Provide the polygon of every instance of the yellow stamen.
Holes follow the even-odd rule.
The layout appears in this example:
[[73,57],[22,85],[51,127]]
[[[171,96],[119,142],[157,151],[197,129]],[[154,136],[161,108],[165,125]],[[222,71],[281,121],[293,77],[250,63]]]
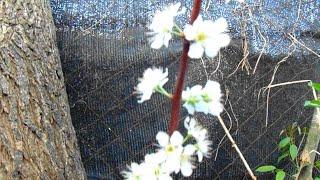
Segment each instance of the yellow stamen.
[[203,32],[201,32],[197,35],[196,40],[196,41],[200,41],[201,42],[205,40],[207,38],[205,33]]

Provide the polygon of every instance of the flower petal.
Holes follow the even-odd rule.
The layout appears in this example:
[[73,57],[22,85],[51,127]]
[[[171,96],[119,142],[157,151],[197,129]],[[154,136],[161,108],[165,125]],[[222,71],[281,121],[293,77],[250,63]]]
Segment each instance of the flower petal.
[[140,167],[140,165],[136,163],[131,163],[131,170],[135,172],[138,171],[139,171]]
[[203,158],[203,153],[199,151],[197,153],[199,163],[200,162],[202,162]]
[[181,167],[181,172],[183,176],[188,177],[192,175],[192,164],[191,163],[187,163],[182,166]]
[[202,86],[200,85],[196,85],[194,86],[190,89],[191,91],[193,96],[196,96],[200,94],[202,89]]
[[169,172],[173,172],[178,173],[180,169],[180,163],[179,156],[181,155],[176,155],[173,157],[171,157],[167,159],[164,163],[164,167],[166,167]]
[[166,133],[161,131],[157,133],[156,138],[158,142],[161,147],[164,147],[169,144],[169,135]]
[[190,127],[190,124],[191,118],[187,116],[185,119],[184,123],[184,127],[187,129],[191,128]]
[[215,38],[215,40],[219,45],[220,47],[224,47],[228,46],[231,40],[229,35],[225,34],[221,34]]
[[168,33],[167,32],[164,36],[163,41],[164,46],[167,47],[168,47],[169,41],[172,37],[172,35]]
[[183,33],[184,31],[184,34],[185,38],[189,41],[191,41],[195,39],[197,33],[196,32],[192,25],[188,24],[185,26]]
[[202,16],[200,14],[195,21],[194,20],[193,26],[197,31],[200,27],[201,29],[201,26],[203,22]]
[[170,139],[170,143],[175,146],[179,146],[182,145],[183,141],[183,137],[180,132],[176,131],[174,131]]
[[169,14],[172,14],[170,15],[175,16],[179,14],[181,12],[178,12],[179,8],[180,8],[181,4],[180,2],[177,3],[172,5],[168,8]]
[[219,102],[215,103],[211,103],[209,109],[210,107],[209,113],[215,116],[220,116],[221,112],[222,114],[223,108],[223,107],[221,103]]
[[219,33],[226,32],[228,29],[228,24],[225,18],[222,17],[218,19],[212,23],[215,28],[210,31],[214,33]]
[[193,115],[195,111],[195,107],[193,105],[186,103],[184,103],[183,106],[184,107],[186,108],[189,114]]
[[190,46],[189,53],[188,51],[188,56],[191,58],[197,59],[202,57],[204,50],[204,49],[200,43],[192,43]]
[[214,47],[215,48],[206,48],[205,51],[206,56],[210,57],[208,58],[213,58],[218,54],[219,50],[220,49],[218,49]]
[[208,114],[209,112],[209,104],[203,101],[201,101],[197,103],[195,107],[195,110],[198,112],[203,112],[204,114]]
[[163,43],[163,36],[161,34],[157,34],[154,38],[152,43],[151,44],[151,48],[156,49],[160,49],[162,47]]
[[197,149],[193,146],[195,145],[189,144],[185,146],[183,154],[191,156],[193,153],[194,155],[194,153],[196,150]]

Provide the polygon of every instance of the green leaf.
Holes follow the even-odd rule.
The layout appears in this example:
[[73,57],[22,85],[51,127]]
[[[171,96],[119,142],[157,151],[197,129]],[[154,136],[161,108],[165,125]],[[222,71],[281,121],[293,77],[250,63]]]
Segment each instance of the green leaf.
[[291,144],[289,149],[290,155],[292,160],[295,160],[298,154],[298,149],[296,145],[292,144]]
[[307,107],[311,107],[316,108],[320,107],[320,100],[313,100],[309,101],[305,101],[304,106]]
[[320,83],[309,82],[308,84],[309,86],[314,88],[316,91],[320,91]]
[[320,169],[320,160],[317,160],[314,165],[316,168]]
[[320,180],[320,176],[316,176],[315,178],[314,176],[314,180]]
[[284,179],[286,175],[286,174],[283,170],[279,170],[276,174],[276,180],[284,180]]
[[287,152],[283,154],[279,157],[278,158],[278,163],[288,156],[289,156],[289,152],[288,154]]
[[287,146],[288,144],[289,146],[290,141],[290,137],[287,137],[283,139],[279,142],[279,148],[281,149]]
[[261,166],[255,170],[258,172],[263,172],[261,173],[266,172],[270,172],[275,170],[277,168],[275,166],[269,165],[264,165],[266,166]]

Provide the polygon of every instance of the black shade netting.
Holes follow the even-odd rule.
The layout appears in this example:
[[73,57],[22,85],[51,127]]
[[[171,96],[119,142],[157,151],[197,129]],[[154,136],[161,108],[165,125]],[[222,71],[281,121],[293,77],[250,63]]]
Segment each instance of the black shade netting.
[[[83,162],[89,179],[122,179],[121,172],[133,161],[140,162],[146,153],[155,151],[155,136],[158,131],[166,131],[170,117],[171,101],[156,93],[149,101],[139,104],[133,91],[145,69],[153,66],[169,68],[169,81],[164,87],[173,93],[182,47],[182,43],[178,40],[171,41],[169,47],[158,50],[151,50],[146,28],[155,10],[175,1],[129,0],[50,0],[57,29],[57,39],[61,57],[73,122],[77,135]],[[222,87],[225,110],[222,116],[252,169],[264,164],[276,163],[278,155],[277,145],[281,131],[296,122],[302,127],[309,125],[314,110],[303,108],[304,101],[312,98],[312,91],[305,83],[276,87],[271,89],[269,97],[260,89],[270,84],[276,64],[284,58],[288,57],[280,66],[274,77],[273,84],[301,80],[319,80],[319,57],[315,54],[320,52],[319,33],[319,1],[269,1],[249,1],[244,6],[235,1],[227,4],[223,1],[204,1],[202,11],[204,18],[213,19],[223,16],[228,20],[233,40],[227,48],[221,50],[218,56],[213,59],[204,58],[203,60],[195,59],[190,60],[185,86],[204,85],[208,79],[219,81]],[[245,168],[224,133],[220,125],[214,117],[199,113],[195,116],[209,131],[213,149],[211,156],[201,163],[197,163],[193,175],[188,179],[249,179]],[[248,52],[249,76],[245,68],[236,70],[244,52],[243,43],[245,39],[249,48]],[[187,9],[186,17],[188,17],[193,2],[189,0],[182,3]],[[179,24],[184,24],[188,18],[178,18]],[[269,179],[273,176],[263,175],[258,179]],[[259,58],[259,63],[253,75],[252,70]],[[188,113],[183,109],[181,121]],[[289,165],[283,163],[281,167],[290,169]],[[182,120],[179,128],[183,130]],[[266,127],[266,114],[268,114],[267,123]],[[183,178],[177,175],[176,179]]]

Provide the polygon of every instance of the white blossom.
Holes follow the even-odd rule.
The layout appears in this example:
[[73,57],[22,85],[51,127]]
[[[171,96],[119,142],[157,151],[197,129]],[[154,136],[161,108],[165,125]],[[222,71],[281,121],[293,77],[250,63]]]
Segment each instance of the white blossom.
[[193,159],[192,156],[195,152],[196,149],[195,149],[194,145],[189,144],[184,147],[183,152],[180,157],[180,169],[183,176],[187,177],[191,176],[193,170],[192,170],[194,167],[192,163],[193,163]]
[[163,155],[165,158],[165,160],[164,165],[171,171],[175,171],[173,172],[178,173],[180,168],[180,157],[182,153],[183,149],[183,136],[178,131],[174,131],[170,138],[167,133],[163,132],[158,132],[156,138],[159,144],[160,148],[158,152],[158,153]]
[[197,109],[198,104],[201,100],[201,94],[202,86],[198,85],[196,85],[191,88],[187,88],[186,90],[182,92],[182,98],[185,103],[183,105],[188,111],[189,114],[194,114],[194,113]]
[[218,117],[223,110],[223,106],[221,102],[220,103],[221,99],[222,96],[220,88],[220,84],[217,82],[209,80],[203,89],[200,85],[196,85],[191,88],[187,88],[187,90],[182,92],[182,98],[185,102],[183,106],[187,109],[189,114],[194,114],[195,110],[197,112],[202,112],[206,114],[211,114]]
[[204,129],[194,118],[186,117],[185,121],[184,122],[184,126],[188,131],[188,135],[192,136],[193,137],[198,137],[200,132],[201,132],[202,129]]
[[168,69],[164,70],[166,71],[164,73],[162,68],[158,68],[152,67],[154,68],[148,68],[144,73],[142,78],[139,78],[139,83],[136,87],[135,89],[140,98],[137,103],[141,103],[147,100],[149,100],[153,92],[155,92],[156,88],[162,88],[162,87],[168,80],[167,75],[168,77]]
[[222,93],[221,92],[220,85],[218,82],[209,80],[206,84],[201,93],[202,99],[202,101],[198,104],[197,109],[200,112],[207,114],[209,113],[215,116],[219,116],[220,114],[223,110],[223,106],[221,102]]
[[195,143],[196,153],[198,157],[198,161],[201,162],[203,159],[203,157],[209,157],[211,148],[210,149],[210,145],[213,143],[208,139],[208,134],[206,129],[202,129],[194,138],[196,139],[197,143],[196,145]]
[[124,179],[129,180],[139,180],[143,178],[144,174],[144,170],[143,166],[136,163],[131,163],[130,167],[129,165],[128,168],[130,170],[126,171],[123,171],[122,173],[124,177]]
[[212,58],[217,54],[221,47],[224,47],[228,45],[230,41],[230,37],[226,33],[228,26],[227,22],[224,18],[220,18],[214,22],[210,20],[203,21],[202,17],[200,14],[197,19],[194,21],[193,25],[187,24],[184,31],[185,38],[189,41],[191,41],[190,50],[189,48],[188,56],[191,58],[202,58],[204,51],[207,56]]
[[[210,148],[211,142],[208,140],[207,131],[192,118],[190,118],[185,120],[185,126],[188,131],[188,135],[185,139],[178,131],[174,131],[171,137],[165,132],[158,132],[156,138],[159,144],[160,149],[155,153],[147,154],[144,160],[141,164],[133,163],[129,166],[127,171],[122,172],[124,179],[129,180],[172,180],[171,173],[177,173],[181,172],[183,176],[187,177],[191,176],[194,168],[194,155],[196,154],[200,163],[203,159],[203,157],[208,157],[210,153]],[[187,142],[189,136],[192,135],[196,141],[196,144],[188,144],[183,147],[183,143]]]
[[185,127],[188,131],[188,135],[190,135],[195,138],[196,142],[197,142],[194,146],[196,150],[196,153],[198,157],[199,162],[201,162],[204,156],[207,157],[209,156],[209,152],[211,143],[208,138],[207,130],[200,125],[194,118],[191,118],[187,117],[184,122],[184,125]]
[[175,16],[176,16],[184,12],[185,11],[178,11],[181,5],[181,3],[177,3],[169,6],[162,11],[157,10],[149,27],[149,28],[152,32],[149,34],[153,35],[152,39],[151,48],[158,49],[162,47],[163,46],[168,47],[169,41],[172,37],[172,30],[175,24],[174,21]]
[[165,165],[163,162],[165,161],[164,156],[160,153],[151,153],[153,154],[148,154],[145,156],[144,169],[144,174],[142,177],[143,180],[172,180],[172,178],[170,175],[171,172],[170,171]]

